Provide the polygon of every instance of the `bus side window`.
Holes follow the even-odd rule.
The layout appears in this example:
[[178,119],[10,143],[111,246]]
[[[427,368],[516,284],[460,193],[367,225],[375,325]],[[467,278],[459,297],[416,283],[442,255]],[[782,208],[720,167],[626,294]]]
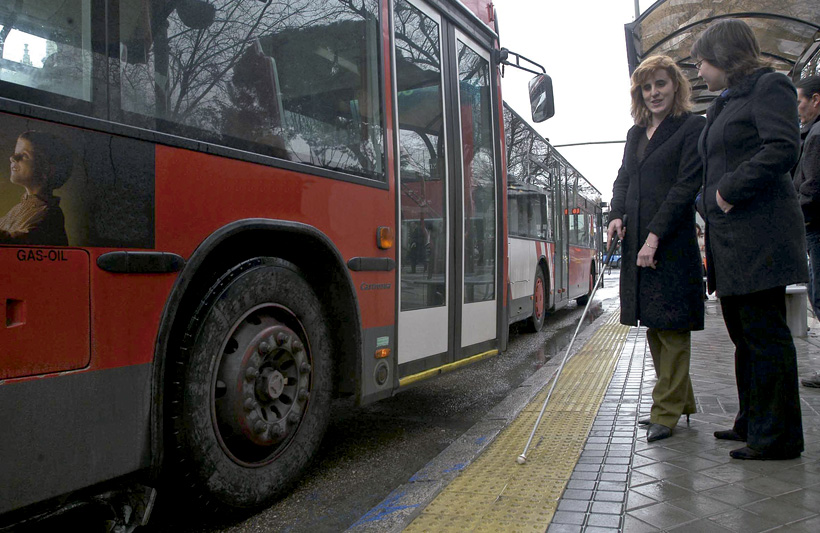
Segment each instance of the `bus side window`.
[[518,234],[522,237],[528,237],[530,234],[530,223],[529,206],[526,195],[517,197],[518,209]]
[[231,82],[227,85],[234,105],[225,107],[222,112],[222,134],[228,137],[226,144],[230,144],[232,139],[243,139],[252,143],[259,143],[270,147],[270,154],[285,159],[289,159],[283,132],[283,120],[282,101],[276,63],[272,57],[264,54],[260,43],[257,38],[239,58],[234,67]]
[[577,243],[582,246],[588,246],[588,215],[583,211],[576,215],[576,221],[578,233],[577,239]]
[[541,216],[541,224],[539,236],[542,239],[552,240],[550,218],[549,201],[547,195],[542,195],[540,199],[539,211]]
[[351,4],[334,1],[282,0],[273,4],[256,0],[210,3],[214,11],[212,20],[180,18],[179,10],[150,9],[147,2],[120,2],[120,65],[117,86],[121,111],[119,121],[249,151],[380,180],[385,179],[383,118],[381,108],[378,0],[365,0]]
[[508,220],[509,226],[508,230],[510,235],[516,236],[519,235],[519,208],[517,198],[517,196],[510,195],[508,199]]
[[42,101],[50,95],[57,95],[87,102],[92,100],[92,70],[91,9],[88,2],[53,2],[46,0],[26,2],[24,8],[21,2],[3,2],[0,6],[0,81],[7,82],[49,93],[44,95],[23,93],[20,99],[53,105],[51,101]]
[[547,192],[546,203],[546,216],[545,223],[547,232],[546,237],[548,240],[555,241],[554,204],[554,192],[552,187],[550,187]]
[[532,196],[530,200],[530,204],[529,208],[532,213],[532,223],[530,237],[536,238],[542,240],[545,238],[543,212],[544,194],[538,194]]

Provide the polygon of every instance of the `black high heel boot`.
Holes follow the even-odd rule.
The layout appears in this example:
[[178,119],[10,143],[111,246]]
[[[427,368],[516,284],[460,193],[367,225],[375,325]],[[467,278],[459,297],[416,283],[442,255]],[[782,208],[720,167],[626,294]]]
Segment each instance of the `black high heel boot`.
[[651,423],[648,428],[647,433],[647,442],[653,442],[659,440],[665,439],[673,435],[672,429],[666,426],[659,424]]

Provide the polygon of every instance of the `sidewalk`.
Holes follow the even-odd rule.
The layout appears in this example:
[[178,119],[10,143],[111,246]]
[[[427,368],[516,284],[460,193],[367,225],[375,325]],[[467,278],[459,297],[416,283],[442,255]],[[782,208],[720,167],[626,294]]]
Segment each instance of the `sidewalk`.
[[[580,532],[619,531],[639,533],[661,531],[690,532],[820,532],[820,389],[800,387],[806,449],[801,458],[788,461],[740,461],[731,459],[727,453],[741,443],[715,440],[712,431],[731,427],[737,406],[732,345],[724,326],[717,301],[707,301],[706,330],[693,333],[692,377],[698,408],[688,428],[683,417],[671,438],[649,444],[636,419],[648,415],[655,378],[643,328],[630,328],[617,324],[618,309],[607,310],[576,348],[555,388],[524,465],[517,465],[514,460],[523,450],[549,387],[542,375],[522,407],[506,419],[503,408],[469,431],[458,446],[446,451],[354,525],[349,531],[499,531]],[[808,337],[795,339],[801,378],[820,368],[820,323],[810,315]]]
[[[688,428],[683,418],[671,438],[648,444],[643,429],[637,429],[629,469],[628,487],[624,494],[623,505],[617,510],[618,520],[606,517],[595,505],[585,505],[583,489],[590,480],[600,491],[601,481],[584,474],[598,460],[589,448],[589,440],[605,437],[611,413],[618,413],[613,428],[625,429],[636,421],[633,413],[615,400],[603,406],[596,423],[600,427],[592,433],[549,527],[548,532],[599,531],[594,525],[599,524],[635,533],[662,531],[705,533],[711,532],[820,531],[820,389],[800,388],[806,450],[800,459],[788,461],[741,461],[730,459],[728,452],[742,444],[714,439],[713,430],[731,428],[737,405],[732,344],[725,329],[718,302],[707,301],[706,330],[693,334],[691,374],[698,407]],[[646,416],[651,406],[651,392],[654,385],[654,372],[644,334],[640,332],[631,355],[626,348],[620,359],[631,358],[633,368],[643,365],[640,407],[641,416]],[[820,368],[820,323],[812,319],[808,338],[794,339],[798,354],[799,375],[805,376]],[[624,391],[639,380],[637,369],[627,377]],[[618,386],[614,379],[609,391],[617,394]],[[612,449],[610,437],[606,452]]]

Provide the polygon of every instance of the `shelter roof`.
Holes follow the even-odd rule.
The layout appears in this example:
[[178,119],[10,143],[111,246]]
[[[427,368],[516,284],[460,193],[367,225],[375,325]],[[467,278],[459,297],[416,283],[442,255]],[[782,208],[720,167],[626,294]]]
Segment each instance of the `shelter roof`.
[[775,69],[788,75],[794,80],[813,74],[820,74],[820,3],[816,0],[659,0],[632,22],[625,25],[628,62],[630,74],[644,58],[657,54],[666,54],[674,59],[692,83],[695,112],[702,112],[718,94],[709,91],[699,77],[690,54],[690,48],[700,33],[712,22],[729,17],[742,19],[754,30],[763,54]]

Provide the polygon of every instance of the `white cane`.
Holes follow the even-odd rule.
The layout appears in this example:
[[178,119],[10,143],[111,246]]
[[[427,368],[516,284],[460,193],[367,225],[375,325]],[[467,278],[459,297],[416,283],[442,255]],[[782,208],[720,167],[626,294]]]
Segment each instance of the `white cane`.
[[[526,461],[526,455],[542,418],[549,400],[562,371],[572,347],[586,315],[595,293],[603,278],[606,268],[609,264],[613,252],[618,242],[618,238],[616,233],[609,246],[607,257],[590,295],[574,333],[567,348],[562,361],[557,371],[547,395],[544,401],[540,412],[522,454],[517,457],[517,463],[523,465]],[[624,216],[624,228],[625,224],[626,215]]]

